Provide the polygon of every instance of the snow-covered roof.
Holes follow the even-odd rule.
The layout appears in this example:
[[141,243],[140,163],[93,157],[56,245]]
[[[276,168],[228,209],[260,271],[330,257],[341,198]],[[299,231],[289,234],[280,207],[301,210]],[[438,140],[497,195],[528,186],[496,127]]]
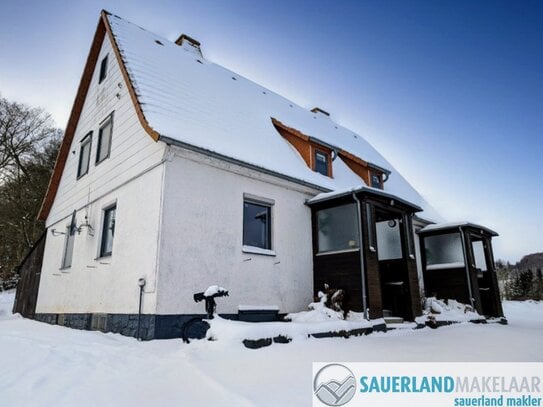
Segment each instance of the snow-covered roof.
[[421,229],[419,233],[423,233],[442,230],[455,229],[462,227],[466,227],[481,230],[493,236],[498,236],[498,233],[486,227],[466,221],[462,221],[460,222],[456,222],[438,223],[429,225]]
[[313,204],[326,201],[355,193],[364,192],[396,200],[414,208],[417,212],[423,209],[419,206],[402,198],[383,190],[362,185],[359,186],[341,189],[336,190],[331,192],[321,193],[312,198],[307,201],[308,204]]
[[312,137],[349,152],[370,163],[391,171],[389,179],[384,185],[385,191],[424,208],[423,218],[437,222],[442,219],[435,211],[393,167],[390,163],[361,136],[331,120],[327,115],[317,112],[312,112],[261,86],[223,67],[205,59],[190,47],[183,47],[114,15],[107,15],[109,25],[146,121],[163,141],[180,143],[208,151],[316,186],[325,191],[333,191],[359,185],[364,182],[338,157],[333,161],[333,178],[327,177],[311,170],[296,151],[277,131],[271,122],[273,118]]

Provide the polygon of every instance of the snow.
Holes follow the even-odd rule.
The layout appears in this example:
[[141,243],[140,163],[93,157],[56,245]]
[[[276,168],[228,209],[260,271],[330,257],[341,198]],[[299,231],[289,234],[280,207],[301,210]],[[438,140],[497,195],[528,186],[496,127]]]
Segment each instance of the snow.
[[462,268],[466,265],[462,262],[453,262],[451,263],[444,263],[427,265],[426,268],[428,270],[434,270],[449,269],[458,268]]
[[276,305],[239,305],[238,308],[239,311],[250,311],[257,310],[259,311],[264,310],[275,311],[279,311],[279,307]]
[[479,225],[466,221],[462,221],[458,222],[453,222],[439,223],[428,225],[422,229],[421,229],[420,233],[425,232],[435,231],[455,228],[466,227],[470,227],[483,230],[494,236],[498,236],[497,232],[494,231],[484,226]]
[[276,344],[256,350],[247,349],[236,340],[194,341],[186,345],[180,339],[140,342],[120,335],[76,330],[42,323],[11,315],[14,292],[0,293],[0,404],[12,407],[27,406],[69,406],[212,405],[259,406],[298,405],[311,405],[311,392],[300,390],[311,388],[312,362],[340,361],[365,362],[435,361],[439,362],[494,361],[543,362],[541,340],[543,333],[543,302],[504,302],[504,308],[510,325],[461,323],[436,329],[425,328],[418,330],[403,329],[357,337],[317,339],[295,338],[290,344]]
[[473,310],[472,307],[450,299],[445,304],[445,302],[432,297],[426,299],[425,308],[425,317],[431,316],[430,317],[437,321],[443,321],[464,322],[480,320],[485,318]]
[[221,293],[226,292],[228,291],[224,288],[217,285],[210,285],[204,292],[204,297],[210,297],[212,296]]
[[[272,117],[314,138],[347,151],[368,162],[391,171],[390,178],[385,185],[386,190],[424,208],[424,217],[436,222],[442,219],[415,190],[364,138],[341,126],[323,114],[316,114],[253,82],[225,68],[185,50],[172,42],[111,14],[108,18],[116,41],[148,123],[164,138],[191,145],[309,183],[330,191],[340,188],[359,184],[364,182],[336,159],[334,169],[338,175],[337,179],[324,176],[311,170],[292,147],[277,131],[272,123]],[[156,44],[158,39],[163,45]]]

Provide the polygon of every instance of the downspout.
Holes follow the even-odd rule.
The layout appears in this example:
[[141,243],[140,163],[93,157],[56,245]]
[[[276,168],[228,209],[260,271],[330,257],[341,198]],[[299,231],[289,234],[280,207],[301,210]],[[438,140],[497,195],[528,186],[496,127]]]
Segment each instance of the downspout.
[[369,321],[367,306],[365,269],[363,247],[362,217],[361,203],[353,190],[352,195],[357,204],[358,229],[359,245],[359,250],[360,254],[359,257],[361,274],[362,286],[362,299],[364,314],[364,318]]
[[466,275],[468,283],[468,288],[470,299],[470,303],[474,311],[475,309],[472,285],[469,269],[467,253],[467,249],[463,230],[462,227],[459,227],[461,237],[463,253],[465,266]]

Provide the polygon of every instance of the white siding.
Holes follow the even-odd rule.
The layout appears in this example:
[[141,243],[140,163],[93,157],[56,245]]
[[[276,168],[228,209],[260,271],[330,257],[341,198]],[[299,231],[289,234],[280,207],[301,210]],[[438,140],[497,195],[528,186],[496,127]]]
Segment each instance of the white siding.
[[[108,37],[105,37],[87,95],[54,202],[46,222],[47,227],[70,215],[74,209],[82,208],[89,202],[107,193],[161,160],[165,147],[164,143],[154,142],[141,126],[138,119]],[[95,166],[99,127],[101,122],[114,112],[112,141],[110,157]],[[89,131],[93,132],[89,173],[77,180],[77,172],[80,142]],[[105,55],[108,55],[108,71],[106,79],[98,85],[98,78],[100,63]]]
[[[63,220],[49,228],[45,250],[36,313],[137,313],[139,296],[138,278],[144,277],[147,282],[143,304],[143,313],[155,313],[156,305],[156,261],[159,233],[160,201],[164,166],[160,165],[134,181],[110,193],[77,213],[77,225],[82,225],[86,214],[95,231],[90,234],[86,228],[75,236],[72,265],[66,269],[60,270],[65,240],[65,235],[52,236],[51,229],[64,232],[70,219]],[[112,255],[98,259],[103,219],[103,209],[115,202],[117,206]]]
[[[85,312],[138,313],[138,278],[143,277],[148,281],[143,305],[145,313],[156,313],[156,273],[164,166],[162,162],[167,146],[161,142],[156,142],[144,131],[139,122],[109,40],[106,35],[97,63],[56,196],[46,223],[49,233],[54,229],[64,232],[73,211],[77,209],[77,225],[83,224],[85,215],[94,229],[94,237],[85,230],[75,236],[72,266],[66,270],[60,270],[65,236],[48,236],[44,256],[37,307],[37,313],[70,313]],[[97,259],[100,242],[103,207],[117,201],[116,225],[112,257]],[[95,166],[99,125],[113,110],[114,114],[113,132],[110,157]],[[93,134],[89,173],[77,180],[80,141],[91,129]],[[98,73],[101,59],[108,54],[108,77],[98,85]]]
[[[204,313],[204,304],[193,302],[193,294],[206,289],[209,285],[218,284],[230,290],[230,296],[218,299],[218,311],[222,313],[237,313],[237,305],[278,305],[281,312],[305,310],[313,295],[313,280],[311,218],[310,210],[303,202],[315,195],[315,191],[250,170],[176,149],[176,157],[166,164],[164,206],[158,285],[157,314]],[[242,246],[243,205],[244,193],[250,194],[275,201],[272,211],[273,256],[243,253]]]

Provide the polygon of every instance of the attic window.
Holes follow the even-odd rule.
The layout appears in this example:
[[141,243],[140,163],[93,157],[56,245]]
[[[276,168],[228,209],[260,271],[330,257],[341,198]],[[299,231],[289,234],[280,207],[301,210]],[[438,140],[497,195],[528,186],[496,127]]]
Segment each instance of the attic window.
[[381,174],[372,171],[370,175],[370,177],[371,187],[379,189],[383,189],[382,179],[381,178]]
[[107,76],[108,54],[102,60],[100,65],[99,80],[99,84],[103,82],[103,81]]
[[329,168],[330,156],[329,154],[320,150],[315,149],[314,158],[314,171],[315,171],[325,176],[330,176],[329,172]]

